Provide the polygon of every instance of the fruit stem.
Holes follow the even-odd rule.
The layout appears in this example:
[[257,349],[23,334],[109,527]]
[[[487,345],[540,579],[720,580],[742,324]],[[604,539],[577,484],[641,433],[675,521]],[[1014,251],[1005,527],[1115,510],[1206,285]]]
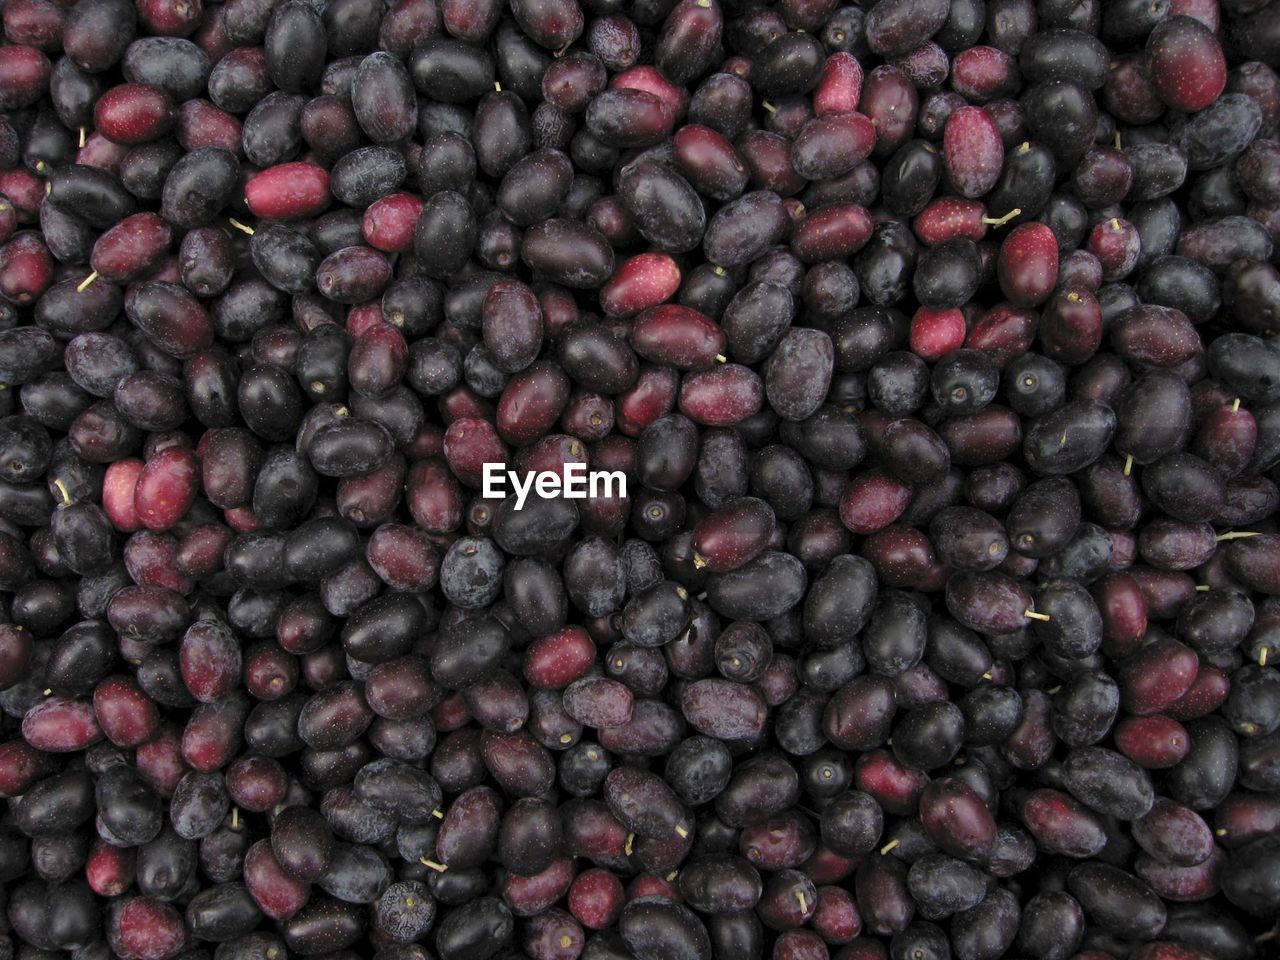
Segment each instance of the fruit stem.
[[1233,413],[1239,411],[1241,401],[1238,397],[1234,399],[1231,409]]
[[624,853],[629,856],[632,854],[635,837],[635,832],[630,832],[627,836],[624,845]]
[[1032,610],[1028,609],[1024,611],[1024,616],[1028,618],[1038,620],[1043,622],[1047,622],[1051,620],[1050,616],[1045,614],[1036,612]]
[[494,85],[495,92],[501,92],[502,88],[500,82],[495,80]]
[[807,912],[807,900],[803,891],[801,890],[796,890],[795,895],[799,903],[802,912]]
[[447,866],[422,856],[419,860],[422,864],[435,871],[441,873],[446,872],[448,868]]
[[727,357],[722,354],[717,354],[714,359],[719,363],[727,363]]
[[436,809],[432,811],[432,816],[438,819],[444,819],[444,814],[440,809]]
[[235,228],[251,236],[255,234],[255,230],[248,226],[233,218],[228,218],[228,222]]
[[771,113],[775,113],[777,109],[774,105],[767,101],[762,101],[762,106],[767,112]]
[[1114,145],[1116,149],[1122,149],[1121,140],[1121,135],[1119,130],[1117,129],[1114,135]]
[[233,806],[231,812],[231,829],[238,831],[240,829],[239,820],[239,812],[238,807]]
[[66,486],[63,480],[59,478],[55,478],[52,482],[57,489],[63,501],[63,506],[70,505],[72,501]]
[[672,882],[677,878],[679,871],[677,870],[672,870],[667,874],[665,878],[667,882]]
[[675,828],[675,832],[683,839],[688,837],[689,831],[684,827],[678,824]]
[[1259,667],[1265,666],[1268,654],[1268,648],[1264,646],[1260,650],[1258,658]]
[[87,132],[85,127],[81,126],[79,129],[78,146],[81,150],[85,146],[87,137]]
[[1211,589],[1210,585],[1200,584],[1202,585],[1196,585],[1195,590],[1198,592],[1207,592]]
[[989,672],[984,672],[981,677],[984,680],[990,681],[993,679],[993,675]]
[[98,278],[99,274],[95,269],[88,277],[77,286],[77,292],[83,292]]
[[707,559],[695,551],[692,556],[692,562],[695,568],[700,570],[707,566]]
[[1215,538],[1219,542],[1248,538],[1260,535],[1259,532],[1241,531],[1230,531],[1219,535]]
[[1130,454],[1126,454],[1125,464],[1123,470],[1123,475],[1127,477],[1131,475],[1131,470],[1134,457]]
[[1000,227],[1005,225],[1022,213],[1021,208],[1015,207],[1000,218],[982,217],[981,222],[989,226]]
[[705,592],[700,593],[696,596],[696,600],[703,601],[707,598],[707,593]]
[[896,838],[880,848],[881,855],[887,855],[900,844],[900,840]]

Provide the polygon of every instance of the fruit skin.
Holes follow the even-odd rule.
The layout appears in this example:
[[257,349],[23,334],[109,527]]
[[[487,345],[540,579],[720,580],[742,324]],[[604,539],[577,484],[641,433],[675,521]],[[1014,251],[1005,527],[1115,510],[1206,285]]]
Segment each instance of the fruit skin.
[[1003,146],[993,120],[983,109],[965,106],[952,112],[947,122],[944,137],[944,153],[949,178],[960,194],[968,198],[979,197],[989,192],[997,181],[1003,162]]
[[1042,224],[1023,224],[1013,230],[1001,245],[997,267],[1002,291],[1016,307],[1035,307],[1048,298],[1056,284],[1058,272],[1058,249],[1056,239],[1049,228]]
[[911,344],[913,352],[926,359],[937,359],[961,346],[964,341],[964,319],[960,310],[952,308],[934,310],[921,307],[913,317],[911,325]]
[[264,218],[285,220],[316,215],[328,206],[329,174],[322,169],[306,163],[288,163],[269,168],[254,175],[245,186],[245,202],[251,212]]
[[1152,59],[1151,75],[1160,96],[1173,108],[1187,112],[1203,109],[1217,99],[1226,86],[1227,68],[1221,47],[1212,32],[1201,23],[1188,17],[1174,17],[1160,23],[1147,38],[1146,50]]
[[658,253],[637,255],[620,264],[614,275],[601,291],[601,304],[607,313],[614,316],[629,316],[659,305],[672,297],[678,289],[681,281],[681,269],[670,256]]
[[694,913],[681,905],[660,897],[642,897],[630,902],[624,910],[620,923],[622,938],[639,960],[656,960],[660,957],[670,957],[676,960],[697,960],[710,954],[710,943],[706,929]]
[[1273,909],[1280,893],[1276,885],[1276,874],[1274,860],[1276,845],[1274,836],[1257,840],[1240,850],[1232,859],[1223,881],[1223,892],[1231,901],[1254,915],[1263,915]]
[[[1280,505],[1280,279],[1273,265],[1280,211],[1280,5],[1254,0],[990,0],[589,3],[566,0],[230,0],[226,3],[8,0],[0,58],[0,703],[9,721],[0,751],[0,866],[12,953],[25,960],[110,953],[129,960],[298,956],[678,960],[912,960],[1022,956],[1188,960],[1261,954],[1255,935],[1279,910],[1280,539],[1271,520]],[[627,482],[579,498],[486,490],[490,464],[531,480],[597,470]]]

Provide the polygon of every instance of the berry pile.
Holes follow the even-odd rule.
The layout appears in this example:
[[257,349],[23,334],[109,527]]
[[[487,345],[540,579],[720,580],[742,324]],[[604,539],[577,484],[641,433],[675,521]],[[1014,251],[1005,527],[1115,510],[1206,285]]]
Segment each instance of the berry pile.
[[[87,0],[6,0],[0,17],[0,960],[1266,960],[1280,946],[1280,0]],[[603,481],[578,499],[542,488],[585,473]]]

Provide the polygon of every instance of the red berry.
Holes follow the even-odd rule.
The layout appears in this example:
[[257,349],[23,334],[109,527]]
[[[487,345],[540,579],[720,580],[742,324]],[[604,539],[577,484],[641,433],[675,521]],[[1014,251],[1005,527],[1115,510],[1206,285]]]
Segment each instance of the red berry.
[[998,255],[997,268],[1001,289],[1010,302],[1019,307],[1037,307],[1052,293],[1058,278],[1059,253],[1057,240],[1050,228],[1043,223],[1026,223],[1017,227],[1004,239]]
[[1226,87],[1227,67],[1221,45],[1212,31],[1202,23],[1189,17],[1175,16],[1161,21],[1148,36],[1146,47],[1150,60],[1150,75],[1161,98],[1172,108],[1186,112],[1201,110],[1217,99]]
[[1004,159],[1004,149],[999,130],[989,113],[979,107],[963,106],[953,111],[947,121],[944,134],[944,154],[948,175],[954,187],[962,196],[972,198],[983,196],[991,190],[999,179]]
[[957,308],[934,309],[922,307],[916,311],[911,321],[909,338],[912,351],[926,361],[933,361],[965,345],[966,325],[963,312]]

